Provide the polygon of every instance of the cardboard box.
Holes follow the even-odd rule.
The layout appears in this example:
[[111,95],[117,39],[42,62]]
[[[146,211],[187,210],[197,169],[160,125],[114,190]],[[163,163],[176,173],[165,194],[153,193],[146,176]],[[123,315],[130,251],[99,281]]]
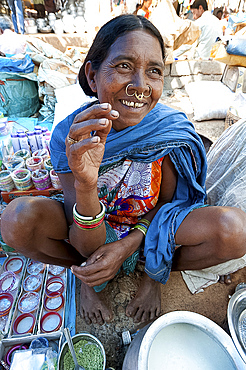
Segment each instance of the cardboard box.
[[4,202],[8,203],[12,200],[19,197],[24,196],[36,196],[41,195],[49,197],[53,195],[60,194],[64,193],[63,192],[62,189],[56,189],[53,187],[43,190],[38,190],[34,187],[28,190],[24,191],[23,191],[15,189],[9,192],[3,191],[1,192],[2,198]]

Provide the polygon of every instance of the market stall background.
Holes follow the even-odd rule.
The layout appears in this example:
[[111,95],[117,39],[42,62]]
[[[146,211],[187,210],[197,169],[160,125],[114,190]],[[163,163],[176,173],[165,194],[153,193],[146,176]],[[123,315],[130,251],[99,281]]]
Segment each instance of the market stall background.
[[[135,11],[136,1],[85,0],[60,2],[60,8],[55,12],[46,13],[44,19],[39,21],[32,1],[23,1],[26,31],[24,36],[26,51],[18,60],[27,60],[34,70],[30,71],[0,71],[0,81],[12,74],[22,78],[22,89],[8,87],[8,91],[13,90],[19,92],[19,97],[13,96],[13,100],[19,102],[19,106],[8,104],[11,109],[17,108],[15,113],[0,105],[0,110],[4,111],[7,135],[1,135],[2,169],[8,168],[3,164],[9,164],[5,159],[13,154],[11,136],[19,130],[29,133],[44,129],[50,133],[56,123],[88,99],[77,84],[77,75],[91,42],[100,26],[112,17],[127,11],[131,12]],[[189,34],[190,27],[195,25],[188,17],[190,4],[184,1],[178,9],[178,4],[161,0],[153,1],[152,10],[153,19],[159,25],[168,49],[168,58],[165,70],[165,84],[161,102],[185,112],[194,124],[199,134],[203,135],[208,146],[218,139],[228,125],[246,116],[245,109],[245,100],[239,100],[224,104],[218,118],[218,108],[211,118],[206,117],[199,121],[194,119],[194,101],[185,88],[192,82],[197,84],[193,85],[194,89],[203,81],[210,83],[216,82],[218,87],[228,91],[231,96],[245,99],[246,87],[245,60],[241,57],[240,62],[228,60],[228,55],[223,44],[223,56],[206,60],[174,59],[173,52],[181,43],[195,41],[199,34],[196,28]],[[76,332],[87,331],[95,335],[104,345],[107,357],[107,366],[111,366],[117,370],[122,368],[123,359],[128,347],[122,344],[122,332],[128,330],[135,331],[138,327],[131,318],[125,317],[125,308],[137,289],[139,277],[142,273],[141,263],[135,273],[127,277],[120,274],[105,291],[106,299],[113,309],[115,317],[112,323],[101,326],[85,324],[79,315],[78,304],[76,318]],[[189,310],[200,313],[210,318],[227,330],[226,312],[229,298],[233,293],[237,284],[246,280],[246,270],[242,269],[232,275],[232,285],[215,284],[206,288],[202,294],[191,294],[179,273],[172,273],[169,281],[162,289],[162,313],[178,310]],[[230,12],[229,35],[245,37],[245,2],[236,0],[226,3],[209,1],[209,10],[223,6]],[[16,196],[21,195],[20,190],[2,191],[1,209]],[[34,103],[26,105],[33,110],[29,115],[24,112],[24,95],[30,95],[30,86],[32,86]],[[27,192],[59,197],[54,186],[43,191],[33,188]],[[4,0],[0,3],[0,13],[9,15],[8,3]],[[35,149],[43,151],[48,148],[49,134],[41,138],[44,147]],[[30,141],[23,140],[24,145],[30,148]],[[79,281],[75,282],[79,293]],[[29,140],[27,133],[23,138]],[[25,146],[17,148],[24,151]],[[79,295],[75,294],[78,303]]]

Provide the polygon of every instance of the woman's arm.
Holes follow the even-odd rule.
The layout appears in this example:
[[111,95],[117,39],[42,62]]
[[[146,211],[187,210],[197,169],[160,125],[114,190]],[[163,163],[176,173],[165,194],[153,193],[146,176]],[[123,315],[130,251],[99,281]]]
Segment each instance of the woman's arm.
[[98,172],[104,153],[105,145],[107,137],[112,125],[112,120],[118,118],[118,112],[112,110],[110,104],[106,103],[104,104],[96,104],[88,108],[76,116],[73,123],[70,128],[68,136],[66,140],[66,154],[68,159],[68,163],[72,173],[68,174],[59,175],[63,187],[66,216],[70,224],[69,238],[71,243],[78,252],[84,257],[88,257],[101,245],[105,243],[106,237],[106,231],[104,221],[96,228],[90,228],[78,227],[73,218],[73,208],[76,203],[76,210],[78,214],[84,217],[96,217],[101,211],[101,205],[98,198],[97,189]]

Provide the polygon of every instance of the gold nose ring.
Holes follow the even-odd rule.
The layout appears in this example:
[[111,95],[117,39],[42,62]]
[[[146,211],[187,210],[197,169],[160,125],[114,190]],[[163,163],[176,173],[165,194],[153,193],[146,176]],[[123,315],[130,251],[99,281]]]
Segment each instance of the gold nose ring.
[[127,96],[132,97],[130,96],[134,96],[138,99],[137,100],[141,101],[143,98],[147,98],[151,96],[152,92],[152,87],[149,85],[147,85],[149,89],[149,95],[144,95],[143,93],[139,94],[138,94],[136,90],[135,91],[133,94],[129,94],[128,92],[128,88],[131,86],[133,86],[133,84],[128,84],[125,91]]

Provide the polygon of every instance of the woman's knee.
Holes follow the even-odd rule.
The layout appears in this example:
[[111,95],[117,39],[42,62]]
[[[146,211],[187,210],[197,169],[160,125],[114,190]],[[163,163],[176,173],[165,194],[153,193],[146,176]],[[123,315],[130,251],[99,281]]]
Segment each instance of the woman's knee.
[[40,203],[37,198],[33,197],[20,197],[10,202],[2,214],[1,219],[1,232],[3,239],[8,245],[12,246],[16,245],[20,243],[24,243],[28,240],[30,240],[35,225],[38,225],[38,221],[42,212],[42,207],[40,207]]
[[217,207],[217,221],[216,225],[217,233],[217,249],[218,257],[222,259],[228,259],[228,260],[242,257],[246,252],[246,213],[239,209],[234,207]]

